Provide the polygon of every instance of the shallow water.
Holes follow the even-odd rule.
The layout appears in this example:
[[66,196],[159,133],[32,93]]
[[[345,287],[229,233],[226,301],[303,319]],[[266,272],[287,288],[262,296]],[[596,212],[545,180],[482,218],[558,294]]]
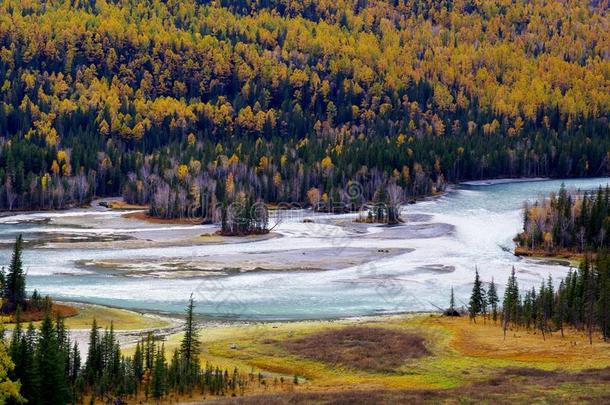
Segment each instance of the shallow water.
[[[533,200],[559,188],[561,180],[461,186],[440,198],[406,206],[404,212],[411,221],[402,232],[373,226],[350,227],[351,216],[323,216],[301,211],[280,223],[275,230],[281,237],[266,240],[216,245],[126,249],[118,244],[116,248],[74,249],[48,248],[44,244],[26,249],[24,256],[28,277],[28,288],[63,300],[74,300],[161,312],[182,312],[189,295],[194,294],[198,312],[206,316],[255,320],[328,318],[358,316],[393,312],[430,310],[447,306],[450,288],[454,286],[458,304],[467,302],[476,265],[485,282],[494,278],[502,291],[512,266],[516,267],[519,283],[525,286],[537,285],[549,275],[559,279],[567,272],[568,267],[514,256],[512,238],[521,228],[521,208],[525,200]],[[97,208],[58,213],[32,213],[0,218],[0,242],[9,242],[22,232],[26,241],[44,241],[59,234],[75,238],[153,235],[155,240],[163,239],[165,235],[194,235],[209,231],[210,227],[148,224],[122,218],[121,213]],[[288,263],[297,264],[305,249],[321,261],[336,260],[344,263],[350,259],[343,257],[358,248],[391,249],[414,249],[406,253],[340,269],[320,271],[272,271],[241,273],[237,270],[224,276],[204,277],[198,275],[198,266],[204,267],[205,261],[235,254],[247,262],[258,252],[273,252]],[[564,180],[567,187],[592,189],[610,182],[609,178]],[[106,261],[124,261],[137,270],[126,275],[124,270],[94,265]],[[177,262],[180,267],[188,263],[190,271],[180,278],[170,277]],[[9,263],[10,247],[6,245],[0,252],[0,263]],[[316,223],[302,223],[304,217],[315,218]]]

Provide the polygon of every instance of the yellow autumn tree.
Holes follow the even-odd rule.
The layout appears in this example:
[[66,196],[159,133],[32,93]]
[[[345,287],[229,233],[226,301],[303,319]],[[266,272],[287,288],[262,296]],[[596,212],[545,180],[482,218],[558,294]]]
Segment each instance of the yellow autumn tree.
[[177,169],[177,173],[176,174],[178,178],[180,181],[184,181],[189,172],[189,170],[188,166],[184,164],[180,164]]

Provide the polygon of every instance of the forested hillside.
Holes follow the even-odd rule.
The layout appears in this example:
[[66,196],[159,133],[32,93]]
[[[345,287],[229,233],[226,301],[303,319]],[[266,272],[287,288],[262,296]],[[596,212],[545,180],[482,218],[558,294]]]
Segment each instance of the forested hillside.
[[347,201],[355,197],[345,191],[350,181],[362,184],[361,200],[370,200],[382,185],[392,186],[405,198],[430,194],[449,181],[504,176],[584,176],[609,174],[610,48],[608,1],[498,0],[452,0],[218,1],[169,0],[67,1],[0,0],[0,209],[52,209],[86,202],[94,196],[124,195],[129,202],[151,204],[154,216],[177,217],[201,213],[204,203],[229,202],[241,193],[255,200],[312,203],[328,199]]

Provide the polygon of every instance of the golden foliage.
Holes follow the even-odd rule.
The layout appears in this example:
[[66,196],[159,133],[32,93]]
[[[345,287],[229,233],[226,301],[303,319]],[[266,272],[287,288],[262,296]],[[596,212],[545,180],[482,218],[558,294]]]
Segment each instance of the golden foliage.
[[323,158],[321,162],[321,165],[323,169],[328,170],[332,168],[333,167],[333,163],[331,157],[329,156],[327,156]]
[[184,181],[189,172],[189,170],[188,166],[184,164],[180,164],[177,169],[176,175],[180,181]]

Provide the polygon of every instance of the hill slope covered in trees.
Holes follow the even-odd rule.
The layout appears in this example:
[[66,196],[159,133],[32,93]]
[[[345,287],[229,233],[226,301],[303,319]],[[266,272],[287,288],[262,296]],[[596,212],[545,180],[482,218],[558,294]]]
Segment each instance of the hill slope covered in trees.
[[241,192],[256,200],[310,203],[328,199],[354,202],[354,195],[346,191],[350,182],[360,182],[356,198],[369,201],[382,184],[401,188],[393,190],[405,198],[430,194],[449,181],[504,176],[589,176],[609,173],[610,49],[608,1],[434,0],[245,1],[62,1],[0,0],[0,209],[49,209],[84,203],[94,196],[123,194],[129,202],[151,204],[153,214],[163,217],[205,215],[203,205],[233,201]]

